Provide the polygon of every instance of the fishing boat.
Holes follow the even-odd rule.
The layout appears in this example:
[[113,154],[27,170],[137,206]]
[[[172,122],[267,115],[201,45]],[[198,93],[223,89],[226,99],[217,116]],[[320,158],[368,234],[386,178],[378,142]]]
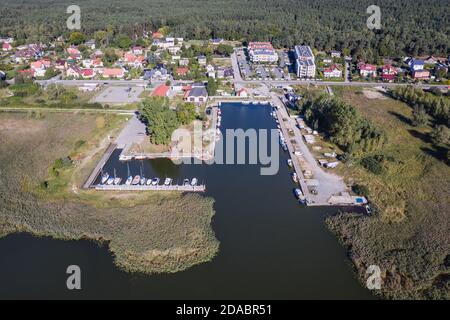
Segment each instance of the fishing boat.
[[293,167],[293,163],[292,159],[288,159],[287,162],[287,163],[289,167]]
[[129,176],[126,181],[125,184],[129,186],[130,185],[132,184],[133,178],[132,176]]
[[138,185],[140,181],[141,177],[138,175],[134,177],[132,181],[132,185]]
[[170,178],[166,178],[164,182],[164,185],[167,186],[171,185],[172,183],[172,179]]
[[101,182],[101,184],[105,184],[109,178],[109,174],[106,172],[104,173],[102,173]]
[[198,182],[198,179],[197,178],[193,178],[191,182],[191,186],[196,186]]
[[160,180],[159,178],[153,178],[152,181],[152,185],[155,186],[159,184]]
[[298,181],[298,177],[296,173],[294,173],[296,172],[292,173],[292,179],[296,184]]

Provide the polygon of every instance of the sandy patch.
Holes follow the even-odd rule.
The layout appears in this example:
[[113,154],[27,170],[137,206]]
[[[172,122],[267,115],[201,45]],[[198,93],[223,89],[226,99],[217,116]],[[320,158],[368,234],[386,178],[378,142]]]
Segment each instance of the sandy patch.
[[387,97],[381,92],[377,90],[365,89],[363,91],[364,96],[369,99],[387,99]]

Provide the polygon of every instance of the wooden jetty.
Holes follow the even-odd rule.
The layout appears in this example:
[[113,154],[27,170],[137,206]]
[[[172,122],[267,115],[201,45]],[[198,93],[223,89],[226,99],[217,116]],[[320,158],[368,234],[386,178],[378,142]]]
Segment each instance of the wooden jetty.
[[111,155],[117,147],[117,143],[113,143],[109,145],[109,146],[99,162],[90,175],[84,184],[83,187],[85,189],[91,188],[104,166],[109,159]]
[[191,185],[187,186],[183,185],[169,185],[171,186],[159,185],[154,186],[152,185],[96,185],[95,188],[96,190],[105,191],[170,191],[193,192],[206,192],[206,186],[204,185],[191,186]]

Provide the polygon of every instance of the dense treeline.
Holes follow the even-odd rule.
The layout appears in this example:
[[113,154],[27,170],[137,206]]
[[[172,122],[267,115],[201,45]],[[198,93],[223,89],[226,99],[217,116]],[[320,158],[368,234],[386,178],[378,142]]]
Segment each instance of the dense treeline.
[[390,91],[392,97],[396,99],[400,100],[406,103],[415,109],[419,109],[423,108],[436,122],[450,126],[450,99],[447,97],[442,95],[438,95],[428,92],[426,92],[421,89],[409,86],[407,87],[399,87],[395,88]]
[[[404,54],[414,55],[427,54],[448,54],[450,46],[450,17],[447,0],[414,1],[406,0],[377,0],[376,4],[380,6],[382,14],[382,30],[372,31],[367,28],[366,21],[369,16],[366,12],[367,7],[374,4],[372,0],[356,0],[352,1],[338,0],[187,0],[138,0],[118,1],[80,0],[76,2],[82,9],[82,31],[91,34],[100,29],[104,30],[109,26],[115,34],[141,35],[143,30],[151,31],[167,25],[174,34],[193,39],[207,39],[213,37],[221,37],[232,40],[270,40],[278,47],[306,43],[320,50],[341,49],[350,49],[352,54],[368,60],[376,60],[378,56],[394,56]],[[74,3],[68,0],[55,1],[51,0],[2,0],[0,34],[12,33],[20,40],[40,40],[45,41],[61,34],[69,34],[66,25],[66,7]]]
[[348,156],[364,152],[370,152],[378,150],[386,142],[386,136],[383,130],[374,125],[371,121],[364,117],[352,106],[336,98],[332,98],[328,96],[323,95],[317,98],[308,97],[300,106],[300,112],[304,115],[305,119],[314,129],[322,131],[329,136],[330,140],[338,145],[346,152]]

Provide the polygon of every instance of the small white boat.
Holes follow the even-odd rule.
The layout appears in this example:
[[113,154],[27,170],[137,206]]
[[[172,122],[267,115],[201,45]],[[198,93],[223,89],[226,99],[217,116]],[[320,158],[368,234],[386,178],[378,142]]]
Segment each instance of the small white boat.
[[123,178],[116,177],[113,182],[114,185],[119,185],[121,183],[122,179]]
[[172,179],[170,178],[166,178],[164,182],[164,185],[167,186],[171,185],[172,183]]
[[287,162],[287,163],[289,167],[293,167],[293,163],[292,159],[288,159]]
[[141,177],[138,175],[134,177],[132,181],[132,185],[138,185],[140,181]]
[[147,179],[146,184],[148,186],[150,186],[152,183],[152,179]]
[[131,185],[133,180],[133,177],[131,176],[129,176],[126,181],[125,184],[127,185]]
[[185,186],[190,186],[190,180],[188,179],[184,179],[183,184]]
[[102,175],[101,180],[101,184],[105,184],[109,178],[109,174],[107,172],[103,174]]
[[153,178],[152,181],[152,185],[155,186],[159,184],[160,180],[159,178]]
[[297,198],[301,204],[305,204],[306,202],[306,198],[302,192],[299,188],[296,188],[295,191],[294,191]]
[[114,179],[115,178],[112,177],[108,178],[108,180],[106,182],[107,185],[112,185],[114,181]]
[[193,178],[191,182],[191,186],[196,186],[198,182],[198,179],[197,178]]
[[296,173],[294,173],[296,172],[292,173],[292,179],[296,184],[298,181],[298,177]]
[[146,178],[144,177],[143,176],[140,180],[140,184],[143,185],[145,185],[146,181]]

